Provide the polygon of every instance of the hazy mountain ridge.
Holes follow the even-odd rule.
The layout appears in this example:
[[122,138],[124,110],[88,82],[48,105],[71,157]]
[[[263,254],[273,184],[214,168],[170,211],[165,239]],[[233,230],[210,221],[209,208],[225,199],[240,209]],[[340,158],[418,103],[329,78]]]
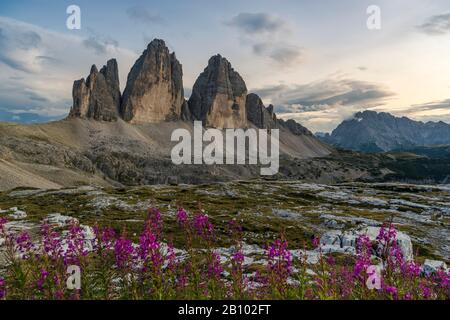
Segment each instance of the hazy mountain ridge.
[[344,149],[354,150],[368,152],[379,152],[395,150],[406,150],[418,146],[437,145],[450,144],[450,124],[442,122],[425,122],[415,121],[405,117],[396,117],[388,113],[379,113],[372,111],[357,112],[353,118],[342,122],[331,134],[320,134],[316,136],[323,141]]

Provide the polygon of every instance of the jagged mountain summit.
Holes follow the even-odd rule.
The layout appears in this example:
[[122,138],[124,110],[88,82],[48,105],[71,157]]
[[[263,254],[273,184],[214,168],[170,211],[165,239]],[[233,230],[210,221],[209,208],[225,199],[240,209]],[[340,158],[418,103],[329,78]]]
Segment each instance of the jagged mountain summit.
[[99,72],[95,65],[92,66],[90,73],[86,80],[84,78],[74,82],[72,95],[73,97],[73,105],[68,116],[72,118],[78,117],[81,118],[88,118],[105,121],[113,121],[118,119],[121,100],[117,60],[111,58],[107,63]]
[[245,83],[241,76],[232,67],[230,62],[220,55],[215,55],[209,60],[208,65],[198,78],[193,87],[192,94],[188,102],[191,113],[195,119],[203,121],[204,125],[209,127],[224,128],[243,128],[247,126],[246,100],[247,92],[247,88]]
[[257,128],[266,129],[279,129],[283,128],[289,131],[293,134],[299,136],[303,135],[308,136],[312,136],[312,134],[309,130],[298,123],[294,120],[290,119],[286,121],[282,119],[278,119],[274,111],[274,106],[270,105],[266,108],[263,102],[257,94],[251,93],[246,97],[246,105],[247,117],[248,121],[254,124]]
[[[293,120],[286,121],[278,120],[271,105],[267,109],[257,95],[251,94],[247,97],[247,88],[245,82],[226,59],[219,55],[211,58],[206,69],[198,78],[188,105],[184,97],[182,66],[162,40],[156,39],[150,43],[131,69],[124,93],[120,92],[117,60],[111,59],[99,72],[94,65],[88,77],[74,82],[73,91],[73,104],[69,116],[64,120],[32,126],[13,125],[0,122],[0,190],[23,186],[45,188],[57,188],[76,185],[95,184],[103,186],[162,184],[172,181],[179,183],[200,183],[238,179],[250,179],[259,177],[260,171],[258,166],[237,165],[233,166],[186,165],[178,166],[171,162],[171,151],[176,143],[171,141],[172,131],[183,128],[193,133],[193,120],[202,120],[206,126],[218,128],[251,128],[279,129],[279,148],[282,161],[279,176],[284,178],[305,177],[316,179],[318,175],[312,162],[302,166],[296,165],[300,160],[327,156],[334,150],[312,136],[309,131]],[[325,173],[323,179],[333,179],[342,175],[340,171],[336,174]]]
[[163,40],[155,39],[148,46],[132,67],[128,75],[126,86],[122,96],[120,91],[117,60],[112,59],[98,72],[96,66],[92,66],[90,74],[87,78],[75,81],[73,87],[73,105],[68,118],[82,118],[103,121],[115,121],[120,118],[132,124],[159,123],[169,121],[202,121],[206,127],[221,128],[246,128],[251,124],[264,129],[284,128],[294,135],[303,135],[312,136],[311,132],[293,120],[285,121],[277,118],[272,105],[266,108],[260,98],[255,94],[251,93],[247,95],[247,88],[244,81],[228,60],[220,55],[211,57],[205,70],[200,74],[195,83],[189,101],[184,99],[183,76],[182,65],[176,58],[175,53],[171,53]]
[[133,66],[128,76],[126,87],[123,94],[121,109],[121,114],[124,120],[133,123],[151,123],[172,120],[177,120],[181,117],[183,104],[185,104],[183,84],[183,75],[182,66],[175,56],[175,53],[170,53],[168,48],[163,40],[155,39],[149,44],[147,48]]
[[331,134],[319,136],[321,140],[339,147],[346,149],[369,152],[378,152],[396,150],[405,150],[417,146],[450,144],[450,124],[442,122],[425,122],[415,121],[405,117],[396,117],[388,113],[383,112],[379,113],[372,111],[357,112],[352,119],[343,121]]

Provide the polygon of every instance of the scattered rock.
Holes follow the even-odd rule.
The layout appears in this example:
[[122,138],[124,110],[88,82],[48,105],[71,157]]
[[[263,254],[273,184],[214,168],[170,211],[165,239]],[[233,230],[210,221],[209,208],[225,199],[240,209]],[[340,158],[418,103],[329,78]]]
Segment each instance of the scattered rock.
[[436,260],[432,260],[426,259],[422,267],[422,272],[426,275],[428,275],[436,273],[438,271],[448,271],[447,266],[445,262]]
[[[324,233],[320,240],[321,247],[326,249],[329,252],[354,252],[354,249],[347,249],[350,247],[356,249],[358,236],[365,235],[371,240],[375,242],[380,230],[380,227],[374,227],[370,226],[360,230],[340,231],[335,230]],[[409,236],[402,232],[397,231],[397,243],[406,261],[413,261],[413,251],[411,239]]]
[[47,222],[52,225],[55,225],[59,227],[65,227],[69,225],[70,223],[79,221],[75,218],[71,217],[62,215],[59,213],[52,213],[54,214],[49,214],[47,217]]
[[9,209],[10,214],[9,215],[10,218],[16,219],[18,220],[27,218],[27,213],[24,211],[20,210],[16,207],[13,207]]

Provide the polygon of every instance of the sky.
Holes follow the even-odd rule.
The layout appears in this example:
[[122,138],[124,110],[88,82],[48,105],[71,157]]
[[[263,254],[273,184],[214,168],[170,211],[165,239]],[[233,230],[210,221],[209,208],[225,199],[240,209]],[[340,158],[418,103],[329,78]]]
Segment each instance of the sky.
[[[351,117],[356,112],[367,109],[387,112],[421,121],[444,121],[450,124],[450,1],[446,0],[245,0],[218,1],[214,0],[117,1],[53,0],[1,0],[0,5],[0,121],[39,122],[62,118],[67,115],[72,103],[71,92],[73,81],[87,76],[91,65],[96,64],[100,68],[110,57],[118,60],[121,85],[123,90],[129,69],[153,38],[163,39],[183,65],[185,91],[187,98],[196,79],[206,66],[210,56],[219,53],[227,58],[244,79],[250,92],[258,93],[266,105],[274,104],[278,117],[295,119],[314,132],[330,132],[342,121]],[[66,10],[69,5],[78,5],[81,10],[81,30],[69,30],[66,25],[67,16]],[[367,27],[368,14],[367,9],[371,4],[380,7],[380,29],[372,30]]]

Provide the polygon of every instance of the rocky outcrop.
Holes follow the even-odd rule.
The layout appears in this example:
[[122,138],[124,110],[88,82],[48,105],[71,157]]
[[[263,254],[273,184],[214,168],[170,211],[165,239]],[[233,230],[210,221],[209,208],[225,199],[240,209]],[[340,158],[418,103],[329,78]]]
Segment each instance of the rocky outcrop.
[[73,96],[73,105],[70,112],[69,117],[74,118],[74,117],[85,118],[104,121],[114,121],[118,119],[121,99],[117,61],[113,59],[108,61],[106,66],[99,71],[95,65],[92,66],[90,73],[86,80],[84,78],[74,82],[72,94]]
[[262,101],[259,96],[251,92],[247,97],[246,101],[246,105],[247,119],[257,127],[261,129],[272,129],[277,127],[277,120],[276,116],[273,111],[273,107],[271,104],[267,109],[264,105]]
[[[373,253],[375,255],[379,252],[383,252],[381,249],[382,244],[376,239],[380,232],[380,227],[374,227],[370,226],[359,230],[339,231],[333,230],[323,234],[320,240],[321,249],[326,253],[335,252],[342,252],[355,253],[356,251],[358,238],[362,235],[367,236],[371,242],[375,243],[375,249]],[[413,261],[413,248],[411,238],[403,232],[397,231],[396,237],[396,241],[404,259],[407,261]]]
[[147,48],[136,62],[129,73],[125,90],[123,94],[121,109],[121,113],[124,120],[133,123],[152,123],[166,121],[176,120],[180,118],[182,106],[185,102],[182,75],[183,77],[182,66],[177,59],[174,53],[170,53],[168,48],[163,40],[155,39],[149,44]]
[[203,121],[205,126],[219,128],[243,128],[247,126],[246,100],[247,92],[246,84],[239,74],[233,69],[230,63],[220,55],[216,55],[209,60],[208,65],[198,78],[194,84],[192,94],[189,100],[189,109],[194,119]]
[[279,118],[278,123],[280,126],[284,126],[286,128],[292,133],[295,135],[301,136],[302,135],[313,136],[313,134],[306,128],[294,120],[293,119],[285,120],[280,119]]
[[247,119],[257,127],[263,129],[273,129],[282,127],[288,130],[293,134],[299,136],[303,135],[312,136],[312,133],[307,129],[298,123],[294,120],[290,119],[286,121],[277,118],[276,114],[274,113],[274,109],[273,105],[269,105],[266,109],[260,97],[254,93],[250,93],[247,97],[246,104]]

